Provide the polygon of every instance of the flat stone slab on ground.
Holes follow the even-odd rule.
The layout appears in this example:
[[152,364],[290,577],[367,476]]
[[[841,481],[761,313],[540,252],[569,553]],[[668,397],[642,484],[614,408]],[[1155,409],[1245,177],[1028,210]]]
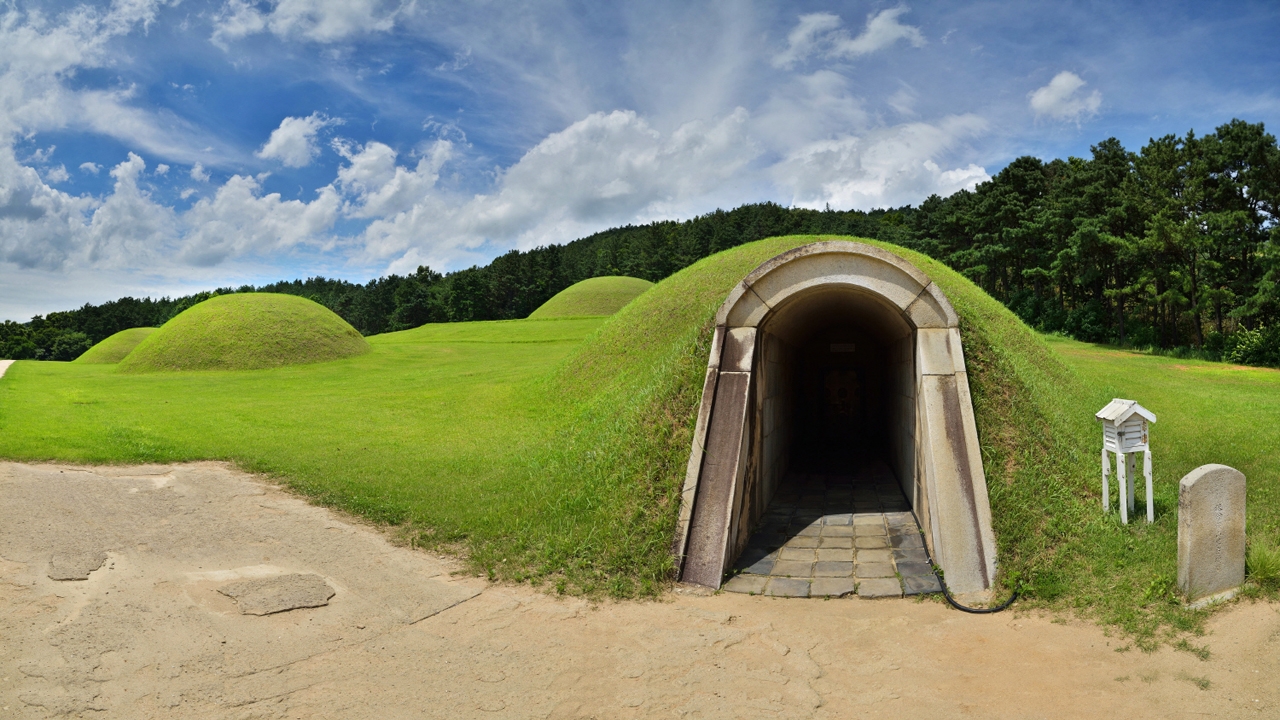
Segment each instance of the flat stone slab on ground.
[[810,597],[810,582],[804,579],[780,578],[775,577],[769,583],[764,594],[777,597]]
[[858,596],[864,598],[885,598],[902,596],[902,588],[897,579],[891,578],[874,578],[859,581],[857,591]]
[[812,581],[810,589],[810,597],[839,597],[853,593],[855,589],[855,582],[850,576],[841,578],[816,578]]
[[336,593],[320,576],[313,574],[289,574],[272,577],[258,578],[230,583],[218,588],[218,592],[236,600],[242,614],[266,615],[298,609],[320,607],[327,604]]
[[99,550],[94,551],[66,551],[53,554],[50,561],[50,567],[47,574],[50,579],[57,581],[87,580],[90,574],[100,568],[106,560],[106,553]]
[[723,587],[724,591],[745,594],[759,594],[763,592],[765,586],[769,579],[768,575],[759,575],[741,574],[730,579]]

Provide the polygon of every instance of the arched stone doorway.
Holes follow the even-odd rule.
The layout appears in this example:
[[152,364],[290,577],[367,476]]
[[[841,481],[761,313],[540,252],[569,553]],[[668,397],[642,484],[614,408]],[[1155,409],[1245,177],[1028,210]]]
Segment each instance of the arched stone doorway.
[[[827,503],[849,500],[850,510],[874,499],[891,524],[899,514],[924,530],[924,540],[954,593],[989,591],[995,572],[995,547],[988,498],[956,314],[941,290],[913,265],[886,251],[860,243],[830,240],[797,248],[763,263],[734,288],[719,311],[684,489],[676,545],[682,580],[717,588],[776,497],[830,493]],[[846,476],[853,485],[847,492],[839,485]],[[870,495],[858,482],[876,484]]]

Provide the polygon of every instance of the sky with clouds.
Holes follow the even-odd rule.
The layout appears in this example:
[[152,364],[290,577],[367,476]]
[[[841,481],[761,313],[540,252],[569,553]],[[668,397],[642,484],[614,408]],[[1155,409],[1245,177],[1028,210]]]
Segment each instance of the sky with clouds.
[[1234,117],[1280,129],[1280,4],[1273,2],[722,2],[433,2],[427,0],[134,0],[84,4],[0,1],[0,319],[16,319],[121,297],[174,295],[221,286],[321,275],[361,281],[425,264],[443,272],[482,263],[512,248],[562,243],[610,226],[692,216],[749,202],[846,209],[897,206],[975,186],[1019,156],[1085,156],[1092,144],[1113,135],[1135,151],[1153,136],[1209,131]]

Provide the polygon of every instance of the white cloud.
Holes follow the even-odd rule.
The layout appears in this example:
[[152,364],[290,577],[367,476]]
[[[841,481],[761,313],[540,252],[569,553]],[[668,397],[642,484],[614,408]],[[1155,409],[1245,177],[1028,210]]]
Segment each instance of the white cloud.
[[[605,226],[712,209],[698,205],[741,171],[760,151],[746,134],[748,113],[740,108],[712,123],[689,122],[664,135],[632,111],[597,112],[544,139],[499,176],[494,192],[458,201],[431,187],[424,192],[426,171],[434,175],[437,160],[421,159],[416,170],[423,196],[408,209],[370,223],[362,238],[371,257],[398,258],[391,263],[391,271],[407,271],[423,263],[446,266],[487,242],[526,248],[541,244],[562,243]],[[383,150],[379,163],[362,170],[374,187],[385,180],[381,192],[392,185]]]
[[1085,118],[1095,116],[1101,104],[1101,93],[1097,89],[1085,96],[1081,91],[1087,83],[1077,75],[1067,70],[1055,76],[1047,85],[1029,93],[1029,103],[1032,110],[1038,118],[1043,117],[1061,121],[1078,122]]
[[933,193],[945,196],[989,179],[985,169],[973,164],[944,171],[938,163],[939,159],[967,139],[985,130],[988,123],[974,115],[949,116],[936,124],[918,122],[873,130],[861,136],[847,136],[810,143],[790,154],[772,169],[779,187],[790,190],[794,204],[802,206],[867,209],[914,203]]
[[83,162],[78,168],[83,172],[96,175],[101,171],[101,166],[92,162]]
[[396,164],[397,153],[387,145],[375,142],[367,143],[358,153],[346,145],[335,144],[336,149],[351,163],[339,169],[337,184],[356,200],[346,206],[346,214],[351,217],[364,218],[382,218],[409,210],[435,186],[441,166],[452,157],[452,143],[446,140],[437,140],[419,159],[416,168],[409,170]]
[[189,173],[190,177],[198,182],[209,182],[210,176],[201,163],[196,162],[192,167]]
[[301,38],[324,43],[339,41],[357,35],[391,30],[401,15],[413,8],[413,3],[384,2],[380,0],[275,0],[270,10],[265,12],[245,0],[228,0],[215,20],[214,42],[225,48],[229,41],[266,31],[285,38]]
[[302,167],[307,165],[320,153],[315,138],[320,129],[341,122],[316,113],[306,117],[287,117],[282,120],[278,128],[272,132],[269,139],[255,154],[258,158],[278,160],[287,167]]
[[161,163],[156,168],[154,172],[158,175],[162,176],[167,174],[170,169],[169,165]]
[[800,16],[796,26],[789,34],[787,48],[773,57],[774,67],[789,68],[812,57],[832,59],[849,59],[869,54],[889,47],[903,39],[915,47],[924,46],[925,40],[918,27],[901,24],[897,18],[909,11],[907,7],[901,6],[869,14],[864,31],[856,37],[850,37],[838,16],[831,13],[813,13]]
[[279,193],[262,194],[259,179],[234,174],[212,197],[199,200],[182,216],[183,223],[188,229],[179,258],[198,267],[215,265],[230,258],[247,254],[266,255],[306,243],[325,244],[324,235],[337,220],[341,202],[336,192],[330,187],[321,188],[316,199],[309,203],[296,200],[283,200]]
[[71,177],[63,164],[59,164],[58,166],[50,168],[45,172],[45,178],[46,182],[55,184],[64,182]]

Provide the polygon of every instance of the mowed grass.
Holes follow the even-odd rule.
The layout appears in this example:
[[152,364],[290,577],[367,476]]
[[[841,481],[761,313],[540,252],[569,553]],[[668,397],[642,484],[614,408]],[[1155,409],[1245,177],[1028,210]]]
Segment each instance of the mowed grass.
[[213,371],[125,374],[111,366],[19,361],[0,381],[0,456],[13,459],[109,463],[155,462],[212,459],[232,461],[249,470],[272,474],[319,501],[389,523],[413,522],[433,529],[444,540],[497,531],[489,524],[511,514],[536,488],[511,480],[510,466],[544,443],[558,423],[535,382],[599,325],[598,319],[519,321],[430,326],[373,337],[369,354],[332,362],[252,371]]
[[[1148,581],[1153,593],[1176,578],[1177,507],[1180,478],[1198,466],[1213,463],[1229,465],[1245,473],[1247,484],[1247,529],[1253,578],[1263,590],[1278,590],[1274,554],[1280,546],[1280,435],[1280,370],[1239,366],[1212,362],[1174,359],[1051,337],[1049,343],[1086,381],[1097,409],[1114,397],[1135,399],[1158,415],[1158,422],[1151,426],[1156,523],[1149,528],[1145,522],[1145,491],[1139,476],[1137,513],[1142,517],[1129,532],[1132,537],[1148,539],[1143,545],[1159,552],[1135,554],[1126,546],[1113,546],[1107,556],[1120,567],[1132,567],[1135,578]],[[1115,478],[1112,485],[1114,514]],[[1095,443],[1100,448],[1100,428]]]
[[73,362],[84,364],[111,364],[118,363],[138,345],[158,328],[143,327],[123,330],[108,337],[96,344],[77,358]]
[[[255,371],[122,374],[107,366],[18,362],[0,382],[0,457],[105,462],[223,459],[275,476],[318,501],[403,527],[408,538],[426,545],[458,544],[476,570],[501,579],[550,583],[563,591],[620,596],[651,595],[674,577],[670,547],[716,311],[733,286],[760,263],[786,250],[824,238],[796,236],[759,241],[706,258],[656,285],[610,317],[438,325],[369,338],[369,354],[326,363]],[[1151,369],[1199,365],[1043,338],[962,276],[923,255],[873,242],[899,254],[928,274],[947,294],[959,314],[1000,555],[1000,593],[1019,586],[1026,605],[1070,610],[1122,628],[1144,646],[1199,628],[1206,613],[1185,611],[1176,597],[1176,479],[1202,461],[1231,463],[1250,475],[1250,537],[1275,537],[1278,525],[1275,466],[1262,456],[1275,437],[1255,430],[1259,418],[1277,417],[1271,371],[1232,371],[1215,365],[1186,381],[1195,392],[1179,393]],[[1113,396],[1134,397],[1161,415],[1156,429],[1157,524],[1120,526],[1117,515],[1100,512],[1098,455],[1100,434],[1092,414]],[[1239,399],[1210,412],[1195,410],[1240,387]],[[1164,397],[1198,397],[1180,410]],[[1183,447],[1208,437],[1204,452]],[[1240,447],[1238,456],[1214,449]]]
[[185,310],[148,335],[120,361],[118,371],[133,373],[184,370],[249,370],[328,361],[358,355],[369,351],[368,343],[350,324],[324,306],[302,297],[271,293],[239,293],[210,298]]
[[558,293],[529,315],[530,319],[546,319],[568,317],[605,316],[613,314],[653,286],[651,282],[638,278],[623,276],[602,276],[581,281]]

